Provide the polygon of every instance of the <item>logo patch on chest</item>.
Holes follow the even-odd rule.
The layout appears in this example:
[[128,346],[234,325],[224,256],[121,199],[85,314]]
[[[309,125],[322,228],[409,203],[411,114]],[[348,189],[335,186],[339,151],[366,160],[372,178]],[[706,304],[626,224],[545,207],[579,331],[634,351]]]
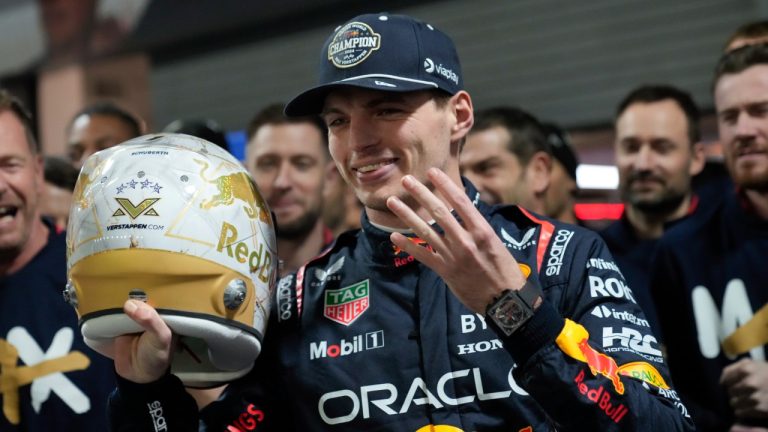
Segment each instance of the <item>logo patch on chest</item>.
[[367,279],[349,286],[336,289],[329,289],[324,292],[324,306],[323,315],[327,318],[338,323],[348,326],[363,314],[369,308],[369,280]]

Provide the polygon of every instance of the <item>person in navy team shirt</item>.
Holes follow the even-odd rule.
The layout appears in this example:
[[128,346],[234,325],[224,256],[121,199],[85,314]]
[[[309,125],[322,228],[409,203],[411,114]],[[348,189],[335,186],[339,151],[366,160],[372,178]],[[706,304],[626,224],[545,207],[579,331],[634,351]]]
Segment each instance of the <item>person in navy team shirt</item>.
[[89,349],[82,339],[75,312],[61,297],[66,283],[66,258],[65,235],[57,231],[52,221],[41,218],[40,209],[44,179],[42,157],[27,113],[17,100],[7,92],[0,90],[0,380],[3,384],[0,399],[3,408],[0,414],[0,431],[103,431],[106,427],[106,399],[114,383],[113,363]]
[[722,198],[721,202],[702,217],[691,218],[670,229],[660,241],[651,282],[671,369],[676,383],[700,430],[719,431],[765,430],[768,426],[768,366],[765,347],[763,307],[768,302],[766,257],[768,253],[768,45],[753,45],[727,52],[717,63],[713,85],[719,132],[727,167],[735,187]]

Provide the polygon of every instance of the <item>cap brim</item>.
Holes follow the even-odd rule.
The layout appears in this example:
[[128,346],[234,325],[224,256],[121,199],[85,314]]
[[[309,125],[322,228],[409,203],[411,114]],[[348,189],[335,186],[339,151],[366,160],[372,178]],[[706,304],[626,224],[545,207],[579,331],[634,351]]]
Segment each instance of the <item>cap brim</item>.
[[368,77],[362,77],[333,82],[314,87],[298,95],[288,102],[284,111],[285,115],[289,117],[297,117],[321,114],[325,99],[330,91],[342,87],[351,87],[362,88],[393,92],[406,92],[430,89],[439,89],[437,84],[426,81],[408,80],[397,77],[385,76],[372,76]]

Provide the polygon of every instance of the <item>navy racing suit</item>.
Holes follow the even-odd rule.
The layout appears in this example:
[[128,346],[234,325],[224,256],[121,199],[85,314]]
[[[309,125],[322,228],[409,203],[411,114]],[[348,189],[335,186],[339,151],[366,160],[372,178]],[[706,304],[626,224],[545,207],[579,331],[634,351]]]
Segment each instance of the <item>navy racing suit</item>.
[[[231,384],[221,398],[200,412],[201,430],[219,431],[272,430],[377,431],[469,431],[622,430],[671,431],[694,430],[689,415],[672,388],[668,371],[648,323],[601,239],[588,230],[538,217],[516,206],[490,207],[479,201],[477,191],[466,181],[466,191],[516,259],[525,275],[543,289],[545,300],[525,325],[509,337],[495,331],[481,316],[465,308],[436,273],[390,243],[389,233],[373,226],[363,214],[362,230],[342,234],[327,252],[279,282],[264,350],[249,375]],[[194,402],[183,394],[179,380],[169,375],[155,383],[141,386],[121,380],[110,402],[113,430],[154,430],[159,423],[169,431],[196,430]],[[427,247],[421,239],[411,239]]]

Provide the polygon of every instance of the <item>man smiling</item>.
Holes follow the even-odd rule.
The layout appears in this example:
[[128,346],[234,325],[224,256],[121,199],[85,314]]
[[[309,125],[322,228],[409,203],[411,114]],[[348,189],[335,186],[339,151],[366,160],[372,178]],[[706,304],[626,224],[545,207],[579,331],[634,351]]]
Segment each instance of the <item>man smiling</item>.
[[58,233],[51,221],[41,219],[40,208],[44,180],[42,158],[32,130],[31,120],[17,99],[0,89],[0,384],[0,401],[2,405],[0,416],[0,431],[102,431],[106,428],[105,399],[114,383],[111,363],[85,346],[78,329],[77,317],[62,299],[61,293],[66,283],[66,254],[64,233]]
[[[541,220],[514,206],[490,207],[479,200],[477,190],[459,175],[459,150],[473,123],[472,98],[463,88],[461,68],[452,40],[433,26],[406,16],[370,13],[356,17],[335,30],[321,51],[320,85],[297,96],[286,107],[287,116],[321,114],[329,130],[329,150],[337,167],[365,207],[362,230],[343,234],[329,251],[279,282],[276,308],[283,315],[273,320],[262,355],[249,376],[230,385],[223,397],[199,412],[204,427],[222,431],[242,418],[251,418],[260,430],[525,431],[538,430],[688,430],[692,427],[672,389],[655,339],[641,324],[642,314],[599,238],[583,229]],[[113,426],[123,430],[153,430],[145,405],[155,400],[170,413],[195,411],[181,397],[180,383],[166,373],[173,337],[154,309],[143,303],[128,301],[124,311],[147,331],[141,335],[126,335],[117,342],[116,367],[122,379],[113,402]],[[166,416],[169,430],[193,429],[198,419],[191,416]],[[501,234],[514,241],[503,244]],[[634,317],[635,324],[618,317]]]
[[727,167],[736,189],[722,197],[722,201],[702,218],[692,219],[672,228],[662,237],[651,283],[665,341],[668,346],[670,366],[700,430],[716,431],[729,429],[733,431],[764,430],[768,425],[768,369],[765,332],[768,268],[765,264],[768,253],[768,45],[743,46],[722,56],[716,68],[713,87],[720,137]]

